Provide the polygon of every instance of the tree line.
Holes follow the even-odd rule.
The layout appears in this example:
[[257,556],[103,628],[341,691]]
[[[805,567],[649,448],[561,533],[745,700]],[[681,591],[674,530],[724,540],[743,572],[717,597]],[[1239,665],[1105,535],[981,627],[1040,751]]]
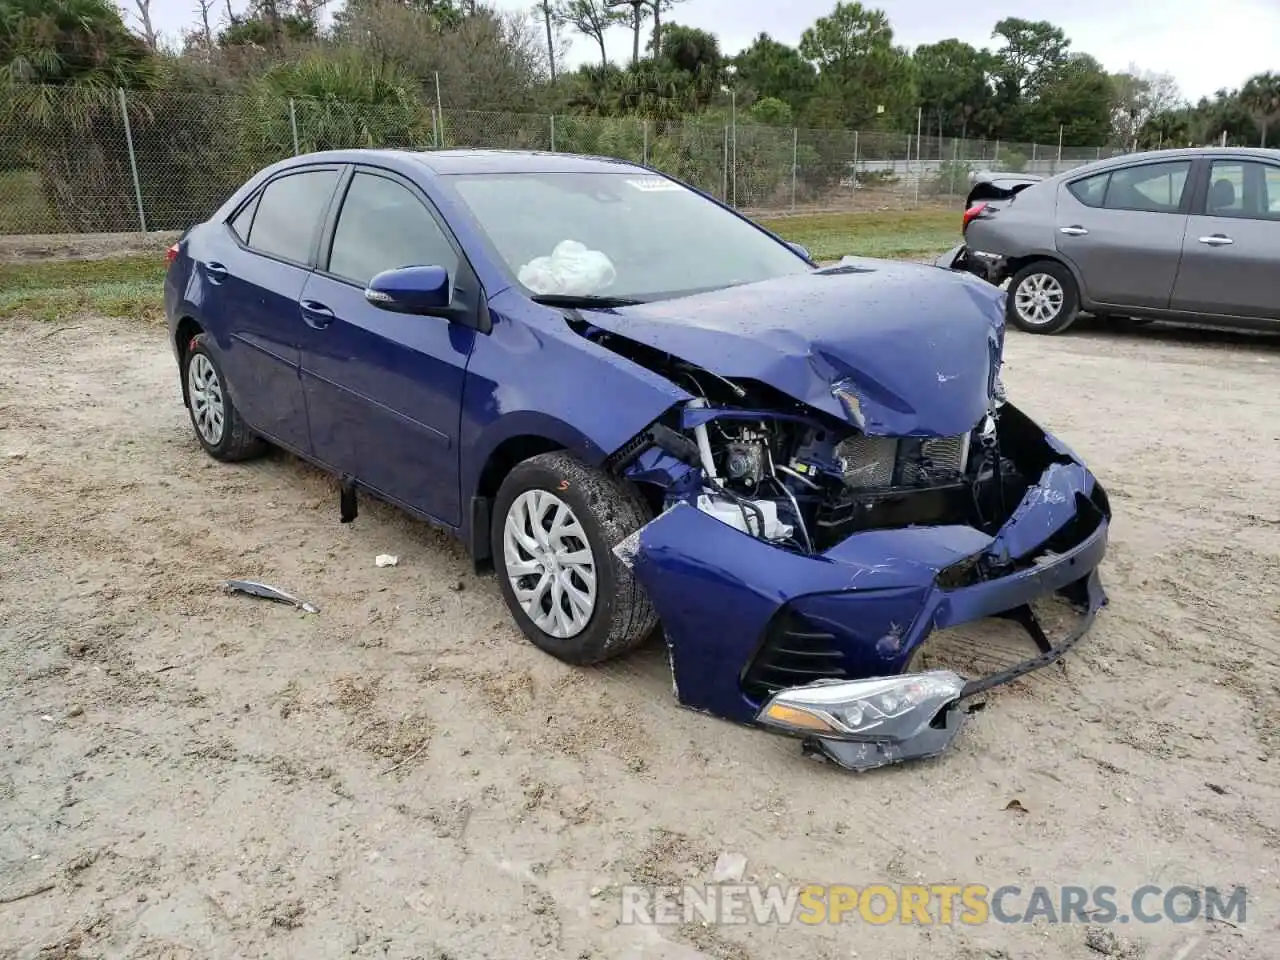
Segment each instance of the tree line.
[[[151,22],[151,0],[122,0],[123,11],[106,0],[0,0],[0,82],[199,90],[266,89],[288,96],[313,96],[376,104],[433,96],[438,83],[454,108],[667,120],[723,111],[731,99],[750,121],[807,127],[913,132],[920,121],[930,135],[1088,146],[1148,147],[1209,143],[1260,144],[1280,121],[1280,74],[1265,73],[1192,104],[1184,100],[1173,78],[1137,68],[1111,75],[1052,23],[1007,17],[994,24],[988,49],[949,38],[908,50],[898,43],[885,11],[857,2],[840,2],[806,29],[796,47],[761,33],[745,50],[726,56],[714,34],[672,21],[684,0],[538,0],[527,13],[502,13],[477,0],[349,0],[323,15],[333,0],[253,0],[238,13],[229,0],[194,0],[191,25],[176,42],[162,43]],[[591,45],[599,57],[571,71],[561,68],[572,37]],[[630,56],[624,64],[610,61],[605,40],[617,30],[631,33]]]
[[[601,154],[639,160],[718,193],[729,180],[727,127],[755,127],[733,140],[733,184],[750,190],[745,203],[819,200],[843,183],[895,176],[886,160],[903,157],[919,123],[927,136],[1002,140],[1001,162],[1013,170],[1019,142],[1127,149],[1218,142],[1258,144],[1280,124],[1280,77],[1268,73],[1194,104],[1185,102],[1172,78],[1133,69],[1111,76],[1053,24],[1008,17],[995,23],[989,50],[950,39],[905,50],[883,10],[840,1],[791,47],[761,33],[745,50],[726,56],[714,34],[678,23],[679,0],[541,0],[525,13],[501,12],[478,0],[351,0],[326,11],[327,0],[253,0],[238,10],[227,0],[196,0],[190,25],[179,38],[159,38],[146,0],[118,9],[108,0],[0,0],[0,168],[36,178],[59,229],[110,230],[137,218],[139,195],[151,227],[184,226],[206,215],[252,171],[291,153],[354,146],[488,145]],[[600,56],[573,70],[564,70],[566,43],[587,37]],[[629,57],[611,62],[606,39],[614,31],[630,31]],[[965,152],[954,152],[946,180],[965,182]],[[491,129],[468,110],[501,112]],[[825,131],[858,130],[859,139]],[[818,132],[793,138],[798,126]]]

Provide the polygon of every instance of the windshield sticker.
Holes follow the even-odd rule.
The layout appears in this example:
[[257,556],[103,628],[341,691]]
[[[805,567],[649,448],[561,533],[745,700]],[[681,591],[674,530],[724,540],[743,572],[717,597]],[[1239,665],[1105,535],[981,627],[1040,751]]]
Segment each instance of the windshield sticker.
[[626,182],[635,189],[645,192],[680,192],[685,188],[670,180],[659,177],[650,177],[641,179],[628,179]]

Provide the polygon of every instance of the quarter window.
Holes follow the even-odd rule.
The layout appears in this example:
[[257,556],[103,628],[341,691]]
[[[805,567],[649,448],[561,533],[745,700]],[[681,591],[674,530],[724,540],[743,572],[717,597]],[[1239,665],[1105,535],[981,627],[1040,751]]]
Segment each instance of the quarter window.
[[1165,213],[1175,213],[1179,211],[1191,165],[1191,161],[1172,161],[1123,168],[1112,173],[1105,194],[1104,206],[1109,209]]
[[1082,203],[1091,207],[1102,207],[1110,173],[1103,173],[1072,182],[1068,186],[1069,191]]
[[269,183],[261,195],[247,241],[250,247],[261,252],[299,263],[309,263],[339,174],[336,170],[311,170],[278,178]]
[[254,214],[261,196],[259,192],[230,220],[230,227],[242,241],[247,243]]
[[352,179],[335,229],[328,269],[331,274],[363,285],[384,270],[410,266],[442,266],[454,277],[458,267],[458,256],[444,232],[424,205],[405,187],[386,177],[357,172]]

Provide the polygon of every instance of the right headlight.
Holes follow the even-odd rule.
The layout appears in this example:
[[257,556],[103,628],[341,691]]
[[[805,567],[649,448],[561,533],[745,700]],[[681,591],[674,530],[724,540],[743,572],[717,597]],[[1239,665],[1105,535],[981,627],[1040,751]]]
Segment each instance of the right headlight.
[[827,681],[780,690],[762,707],[756,718],[759,723],[796,736],[817,736],[842,740],[904,741],[912,739],[929,725],[943,708],[958,699],[966,681],[952,671],[938,670],[890,677],[848,681]]

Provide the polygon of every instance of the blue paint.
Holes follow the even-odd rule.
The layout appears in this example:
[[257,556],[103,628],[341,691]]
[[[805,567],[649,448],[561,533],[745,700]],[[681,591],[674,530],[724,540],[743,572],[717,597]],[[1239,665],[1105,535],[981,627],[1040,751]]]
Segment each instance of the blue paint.
[[969,431],[987,411],[1001,351],[1004,312],[1001,292],[967,274],[941,272],[929,266],[867,260],[857,272],[818,271],[675,299],[583,314],[590,324],[667,352],[727,377],[760,380],[815,408],[847,421],[844,407],[831,393],[832,384],[847,378],[856,385],[868,433],[891,436],[955,436]]
[[447,308],[451,301],[450,277],[447,269],[437,265],[424,266],[414,266],[384,271],[373,277],[369,282],[366,298],[380,309],[415,315],[428,315]]
[[[676,506],[642,529],[632,571],[653,601],[665,628],[678,695],[683,705],[749,723],[762,705],[742,690],[741,676],[762,641],[770,621],[785,605],[834,636],[850,678],[899,674],[931,632],[1004,612],[1084,580],[1089,584],[1090,610],[1106,602],[1095,572],[1107,549],[1108,523],[1105,518],[1093,533],[1052,560],[971,586],[946,590],[935,582],[945,567],[982,554],[997,560],[1007,540],[1039,546],[1061,527],[1062,511],[1054,499],[1028,498],[995,539],[964,525],[867,531],[853,535],[818,557],[788,553],[751,538],[684,503]],[[1037,488],[1070,491],[1071,516],[1075,515],[1075,494],[1088,495],[1095,482],[1086,469],[1050,465]],[[1027,532],[1039,528],[1039,539]]]

